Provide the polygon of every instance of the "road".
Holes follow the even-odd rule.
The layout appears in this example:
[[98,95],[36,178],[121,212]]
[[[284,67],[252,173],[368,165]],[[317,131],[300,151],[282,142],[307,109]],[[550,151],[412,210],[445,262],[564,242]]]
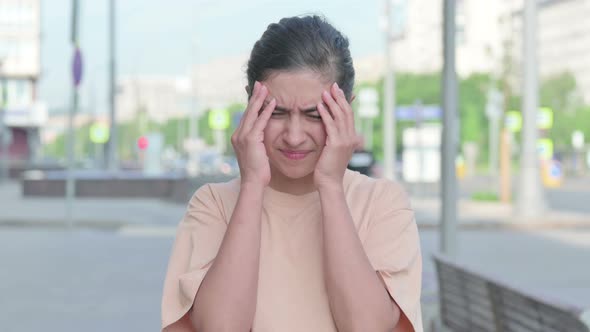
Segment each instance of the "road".
[[[2,266],[0,276],[0,310],[2,314],[2,331],[11,332],[48,331],[158,331],[160,319],[160,300],[162,284],[174,233],[172,228],[144,228],[140,227],[119,230],[73,230],[13,227],[2,227],[0,231],[0,262]],[[590,244],[590,229],[522,232],[494,230],[462,230],[459,235],[459,258],[468,264],[498,277],[574,304],[590,307]],[[438,234],[436,230],[420,230],[424,262],[423,303],[425,317],[436,311],[436,281],[430,254],[438,249]]]

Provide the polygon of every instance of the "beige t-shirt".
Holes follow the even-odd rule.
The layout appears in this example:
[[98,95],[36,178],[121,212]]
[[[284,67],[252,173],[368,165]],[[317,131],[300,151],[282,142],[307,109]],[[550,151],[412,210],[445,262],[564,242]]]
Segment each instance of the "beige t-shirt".
[[[337,330],[330,311],[327,293],[324,284],[322,263],[321,208],[318,192],[297,196],[279,192],[267,187],[264,193],[261,234],[261,244],[257,304],[252,331],[257,332],[297,331],[332,332]],[[417,227],[407,194],[399,184],[385,179],[373,179],[347,169],[344,179],[344,187],[349,208],[365,251],[373,267],[384,279],[388,292],[402,310],[404,316],[395,331],[423,331],[420,302],[422,261]],[[226,183],[208,184],[198,189],[191,199],[186,213],[179,226],[169,264],[163,292],[162,309],[162,331],[194,331],[190,326],[186,314],[192,306],[198,289],[217,253],[238,197],[240,186],[239,178]]]

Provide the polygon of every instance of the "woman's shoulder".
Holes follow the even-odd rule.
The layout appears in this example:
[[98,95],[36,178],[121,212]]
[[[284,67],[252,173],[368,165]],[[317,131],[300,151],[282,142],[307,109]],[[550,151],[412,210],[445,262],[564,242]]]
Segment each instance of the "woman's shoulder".
[[345,176],[345,187],[347,192],[357,195],[378,194],[387,194],[406,193],[403,187],[399,182],[384,178],[373,178],[356,171],[347,170]]
[[238,178],[234,178],[227,181],[221,182],[206,182],[198,187],[192,196],[191,200],[198,199],[203,199],[219,201],[226,200],[238,195],[240,183]]
[[345,188],[347,199],[351,204],[367,206],[378,209],[385,208],[408,208],[410,205],[409,196],[403,186],[398,182],[393,180],[382,178],[372,178],[358,172],[347,170],[345,182]]

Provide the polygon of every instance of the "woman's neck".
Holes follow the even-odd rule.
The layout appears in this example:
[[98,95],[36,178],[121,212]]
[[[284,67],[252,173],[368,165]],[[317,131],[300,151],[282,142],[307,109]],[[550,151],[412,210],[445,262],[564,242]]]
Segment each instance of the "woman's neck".
[[313,179],[313,172],[304,177],[296,179],[292,179],[285,176],[281,174],[273,174],[270,181],[269,186],[274,190],[281,192],[287,193],[293,195],[302,195],[316,191],[315,185]]

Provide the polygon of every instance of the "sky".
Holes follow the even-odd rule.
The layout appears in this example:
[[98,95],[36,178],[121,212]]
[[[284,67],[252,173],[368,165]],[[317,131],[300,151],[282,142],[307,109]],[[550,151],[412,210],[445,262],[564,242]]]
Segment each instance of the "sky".
[[[141,75],[186,75],[193,63],[205,63],[224,57],[247,54],[269,24],[283,17],[311,13],[323,14],[338,29],[349,37],[353,58],[383,51],[383,38],[379,23],[382,7],[382,0],[290,0],[251,0],[247,1],[231,0],[115,0],[117,16],[116,24],[117,36],[116,48],[118,76]],[[68,107],[71,99],[71,61],[73,50],[70,40],[71,0],[42,0],[42,36],[41,53],[42,71],[38,96],[53,110]],[[80,0],[80,43],[84,60],[84,72],[80,91],[81,105],[95,105],[93,112],[108,112],[108,64],[109,44],[108,37],[109,11],[109,0]]]

